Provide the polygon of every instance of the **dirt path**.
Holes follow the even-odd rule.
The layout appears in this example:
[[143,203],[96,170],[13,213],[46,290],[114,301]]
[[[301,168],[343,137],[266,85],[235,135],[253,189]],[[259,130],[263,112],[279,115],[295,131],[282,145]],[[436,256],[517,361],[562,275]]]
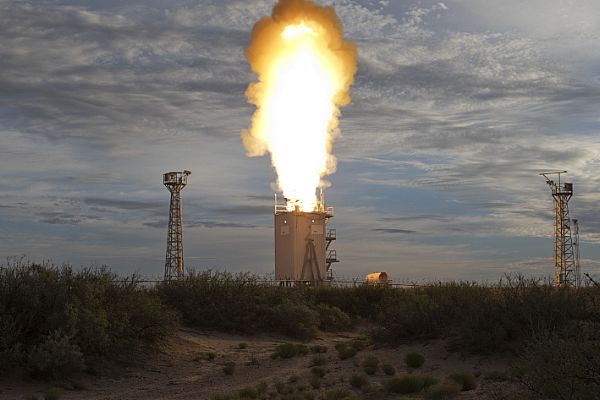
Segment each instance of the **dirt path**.
[[[307,383],[311,375],[309,363],[311,356],[300,356],[290,359],[273,360],[270,356],[277,345],[289,341],[278,336],[265,336],[247,337],[182,329],[157,357],[142,368],[130,368],[117,377],[96,379],[86,391],[65,391],[63,400],[97,400],[210,399],[219,394],[224,394],[263,382],[267,383],[271,392],[277,382],[287,382],[292,376],[298,376],[298,381]],[[458,354],[446,352],[444,341],[437,341],[416,345],[406,345],[395,348],[378,348],[372,345],[360,352],[353,358],[341,361],[334,348],[336,342],[349,340],[358,334],[325,334],[309,344],[326,345],[329,351],[323,355],[328,359],[324,368],[328,371],[320,390],[325,391],[340,387],[351,390],[348,380],[352,374],[362,372],[361,361],[371,355],[377,357],[380,361],[394,365],[398,375],[407,372],[403,359],[408,352],[417,351],[425,356],[426,361],[419,373],[442,378],[453,372],[466,371],[482,376],[491,371],[501,371],[507,367],[507,359],[485,359],[474,357],[462,357]],[[0,381],[0,400],[17,400],[33,394],[41,398],[43,392],[48,386],[38,382]],[[482,378],[478,389],[460,394],[459,399],[476,399],[489,398],[489,391],[498,391],[498,384],[487,383]],[[226,362],[235,362],[235,373],[230,376],[224,375],[223,368]],[[386,376],[380,372],[370,379],[375,382],[386,380]],[[247,348],[240,348],[240,343],[247,343]],[[211,353],[216,356],[213,360],[208,359]]]

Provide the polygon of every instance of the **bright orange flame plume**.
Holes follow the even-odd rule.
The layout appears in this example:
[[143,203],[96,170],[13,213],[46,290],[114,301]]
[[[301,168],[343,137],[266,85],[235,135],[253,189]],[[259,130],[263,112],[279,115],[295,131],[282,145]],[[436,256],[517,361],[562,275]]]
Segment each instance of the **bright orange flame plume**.
[[242,132],[242,139],[249,156],[260,156],[269,151],[278,176],[278,185],[291,208],[297,206],[304,211],[313,211],[317,206],[316,189],[323,186],[322,177],[335,172],[336,158],[331,154],[333,140],[338,131],[339,107],[347,105],[350,101],[349,89],[356,71],[356,46],[351,42],[344,40],[341,22],[332,7],[322,7],[309,0],[279,0],[273,10],[271,17],[264,17],[254,25],[250,46],[244,51],[252,70],[258,75],[258,81],[250,84],[246,93],[249,102],[256,106],[250,129]]

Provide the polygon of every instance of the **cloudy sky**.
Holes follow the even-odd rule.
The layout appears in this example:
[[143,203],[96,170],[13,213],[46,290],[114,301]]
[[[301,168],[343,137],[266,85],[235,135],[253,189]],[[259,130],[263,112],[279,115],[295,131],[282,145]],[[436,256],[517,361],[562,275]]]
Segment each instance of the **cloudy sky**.
[[[596,0],[408,0],[404,1],[336,0],[320,2],[335,6],[348,36],[357,43],[359,57],[352,104],[342,111],[342,135],[333,146],[339,165],[325,196],[337,211],[331,225],[338,230],[336,276],[352,277],[376,270],[387,270],[396,282],[440,279],[496,280],[509,271],[541,276],[552,274],[552,207],[549,189],[537,172],[564,168],[576,191],[570,209],[582,226],[582,269],[600,276],[600,43],[600,3]],[[273,7],[273,0],[0,1],[0,257],[27,255],[31,260],[82,265],[108,265],[118,272],[161,276],[164,264],[169,193],[162,185],[163,171],[191,169],[190,183],[183,193],[186,267],[272,273],[273,269],[272,201],[274,174],[268,158],[246,158],[239,132],[248,126],[253,108],[245,102],[244,90],[253,77],[243,56],[253,24]]]

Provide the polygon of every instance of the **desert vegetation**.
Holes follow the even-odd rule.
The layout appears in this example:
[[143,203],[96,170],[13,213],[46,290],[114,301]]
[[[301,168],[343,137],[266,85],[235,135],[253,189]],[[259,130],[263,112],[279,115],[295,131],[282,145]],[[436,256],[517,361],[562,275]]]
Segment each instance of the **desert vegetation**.
[[[382,286],[291,288],[265,285],[254,275],[216,272],[191,272],[182,280],[150,286],[141,284],[136,276],[119,277],[104,269],[75,269],[25,263],[0,267],[0,372],[19,371],[37,378],[54,378],[101,372],[105,365],[138,362],[153,354],[179,326],[251,336],[274,332],[293,341],[273,347],[271,356],[275,361],[304,357],[311,370],[304,383],[307,393],[318,392],[327,378],[327,357],[359,366],[354,376],[347,376],[346,390],[373,388],[370,376],[378,376],[382,391],[392,393],[419,393],[430,398],[445,398],[461,391],[476,389],[478,380],[468,371],[434,379],[415,373],[426,361],[421,354],[405,354],[407,373],[396,373],[397,367],[362,352],[372,343],[387,346],[438,339],[447,341],[449,349],[460,353],[482,355],[509,354],[514,361],[512,370],[490,373],[488,381],[511,381],[523,388],[532,398],[587,399],[600,388],[600,289],[593,287],[575,289],[557,288],[536,280],[509,276],[491,287],[463,282],[440,283],[408,289],[398,289]],[[325,332],[346,332],[358,329],[365,336],[336,342],[328,356],[326,346],[309,342]],[[221,364],[222,375],[237,374],[235,364]],[[244,341],[235,346],[237,351],[248,351],[253,347]],[[216,358],[209,352],[197,357],[199,361]],[[264,390],[254,388],[258,396]],[[251,390],[242,397],[255,394]]]
[[122,279],[104,269],[87,269],[76,271],[69,267],[45,267],[33,264],[19,265],[0,268],[0,371],[5,372],[20,369],[35,377],[53,378],[85,372],[95,372],[107,363],[137,361],[156,348],[177,326],[176,312],[164,303],[154,289],[146,289],[140,285],[135,275]]

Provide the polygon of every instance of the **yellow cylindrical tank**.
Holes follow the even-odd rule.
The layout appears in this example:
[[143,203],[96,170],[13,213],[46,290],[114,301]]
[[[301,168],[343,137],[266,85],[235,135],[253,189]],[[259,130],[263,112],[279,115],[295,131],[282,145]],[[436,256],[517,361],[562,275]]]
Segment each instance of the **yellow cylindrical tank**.
[[389,279],[387,273],[385,272],[375,272],[368,274],[365,278],[365,282],[366,284],[375,285],[384,285],[389,283]]

